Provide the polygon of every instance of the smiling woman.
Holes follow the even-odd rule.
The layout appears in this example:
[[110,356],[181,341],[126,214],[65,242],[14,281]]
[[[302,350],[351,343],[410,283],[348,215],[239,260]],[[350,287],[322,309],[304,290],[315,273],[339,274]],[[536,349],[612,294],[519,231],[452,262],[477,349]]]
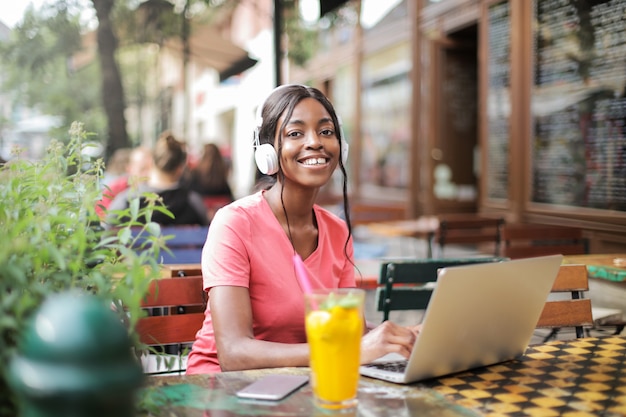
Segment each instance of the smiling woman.
[[[236,201],[217,212],[210,227],[202,258],[204,289],[210,293],[203,326],[199,332],[188,361],[187,373],[201,373],[231,370],[308,365],[309,354],[304,325],[304,290],[297,278],[293,260],[298,254],[304,261],[304,269],[311,282],[312,290],[356,287],[351,226],[348,205],[345,163],[347,145],[343,140],[338,118],[332,104],[318,89],[301,85],[287,85],[276,88],[262,104],[254,134],[259,169],[274,181],[266,189]],[[362,338],[362,361],[370,361],[391,351],[409,354],[416,331],[387,322]],[[342,219],[314,203],[319,190],[328,183],[337,167],[343,175],[343,195],[346,218]]]

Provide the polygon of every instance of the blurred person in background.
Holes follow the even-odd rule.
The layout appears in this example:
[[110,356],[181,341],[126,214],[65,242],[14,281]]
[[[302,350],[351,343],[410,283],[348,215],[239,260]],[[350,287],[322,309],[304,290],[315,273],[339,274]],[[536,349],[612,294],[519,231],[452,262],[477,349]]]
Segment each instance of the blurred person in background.
[[106,217],[106,222],[109,226],[117,223],[117,210],[122,210],[128,208],[130,200],[139,196],[142,208],[148,204],[142,194],[149,192],[155,193],[161,198],[164,205],[175,216],[172,218],[158,211],[154,211],[152,215],[152,221],[164,225],[208,225],[209,221],[206,210],[201,196],[181,183],[181,178],[186,167],[187,155],[184,143],[176,139],[170,131],[164,131],[158,139],[152,154],[152,165],[147,181],[131,187],[121,192],[114,198],[109,207],[109,211]]
[[122,148],[116,150],[107,162],[102,182],[103,187],[109,186],[117,179],[125,175],[129,166],[130,156],[132,152],[132,148]]
[[224,157],[216,144],[207,142],[204,146],[201,158],[194,167],[187,171],[186,180],[191,190],[199,193],[202,197],[207,210],[210,220],[218,209],[232,202],[234,199],[228,180],[229,170]]
[[136,185],[140,182],[147,181],[152,167],[152,152],[148,147],[140,146],[132,149],[126,169],[125,175],[120,176],[104,186],[102,197],[96,204],[96,211],[102,220],[106,217],[105,212],[109,207],[114,198],[121,192],[127,189],[132,185]]

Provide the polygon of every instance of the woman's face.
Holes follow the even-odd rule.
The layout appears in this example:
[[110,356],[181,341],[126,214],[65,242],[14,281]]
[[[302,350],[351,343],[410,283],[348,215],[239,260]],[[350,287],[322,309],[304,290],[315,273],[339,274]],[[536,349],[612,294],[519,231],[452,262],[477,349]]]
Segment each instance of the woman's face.
[[[338,163],[340,154],[340,147],[331,116],[320,102],[312,98],[305,98],[294,107],[291,118],[282,132],[278,132],[275,141],[275,149],[278,149],[279,133],[282,137],[282,150],[279,156],[285,179],[309,187],[320,187],[326,184],[331,177]],[[277,126],[279,130],[284,121],[284,116],[278,120]]]

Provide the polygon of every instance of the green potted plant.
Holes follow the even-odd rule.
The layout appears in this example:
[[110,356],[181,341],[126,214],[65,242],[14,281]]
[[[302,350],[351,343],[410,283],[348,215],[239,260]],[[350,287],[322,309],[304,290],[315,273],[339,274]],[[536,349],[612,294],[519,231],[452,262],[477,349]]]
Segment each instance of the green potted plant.
[[[68,144],[53,141],[43,161],[30,161],[17,155],[0,169],[0,303],[0,392],[8,392],[6,364],[14,353],[26,323],[49,295],[73,289],[85,291],[107,300],[127,323],[129,333],[138,352],[145,351],[135,332],[135,323],[142,314],[141,301],[147,291],[150,281],[160,276],[159,252],[165,249],[165,237],[160,236],[160,226],[149,221],[154,210],[168,212],[155,197],[150,199],[151,203],[146,209],[140,209],[138,199],[123,213],[128,220],[113,230],[102,229],[94,207],[101,193],[102,161],[90,159],[84,151],[88,136],[80,123],[74,123],[70,130]],[[0,416],[16,415],[13,395],[1,395],[0,400]],[[142,229],[142,251],[135,250],[137,235],[135,228]],[[146,218],[149,222],[143,223],[137,220]]]

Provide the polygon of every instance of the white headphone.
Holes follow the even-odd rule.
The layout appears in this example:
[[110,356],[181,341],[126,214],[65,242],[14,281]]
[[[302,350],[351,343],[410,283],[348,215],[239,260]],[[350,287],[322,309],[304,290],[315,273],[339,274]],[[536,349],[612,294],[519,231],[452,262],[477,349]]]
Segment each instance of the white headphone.
[[[278,172],[279,166],[277,153],[272,144],[268,143],[260,144],[260,132],[263,122],[262,111],[268,98],[275,92],[282,88],[295,85],[293,83],[279,86],[272,90],[259,106],[256,113],[254,137],[255,154],[254,154],[256,165],[261,173],[267,175],[272,175]],[[342,164],[346,165],[349,151],[349,146],[344,135],[341,118],[337,115],[341,138],[341,152]],[[307,87],[303,85],[301,87]]]

